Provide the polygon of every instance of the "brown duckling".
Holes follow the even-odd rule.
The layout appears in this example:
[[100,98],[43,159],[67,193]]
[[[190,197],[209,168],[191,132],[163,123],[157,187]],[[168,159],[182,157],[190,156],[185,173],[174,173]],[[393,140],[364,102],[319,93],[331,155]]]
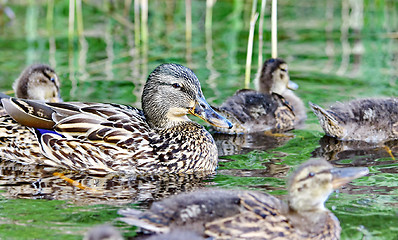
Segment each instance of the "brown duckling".
[[25,99],[40,100],[50,102],[62,102],[59,91],[60,89],[60,84],[59,79],[57,75],[54,70],[50,66],[43,64],[34,64],[27,67],[15,81],[13,85],[14,92],[16,97]]
[[398,139],[398,98],[377,98],[373,99],[360,99],[342,103],[337,103],[326,110],[315,104],[309,103],[313,111],[318,118],[321,125],[326,135],[337,138],[338,140],[347,141],[363,141],[371,143],[377,143],[391,140]]
[[251,133],[271,130],[272,131],[281,132],[293,129],[294,127],[303,122],[306,118],[305,108],[303,102],[290,90],[298,87],[291,82],[288,72],[288,66],[284,60],[271,58],[265,61],[262,68],[260,76],[257,81],[259,88],[259,92],[254,90],[246,89],[239,90],[232,96],[231,96],[217,109],[232,122],[234,126],[232,129],[228,129],[214,128],[218,131],[224,133]]
[[323,159],[311,159],[303,164],[291,175],[288,185],[288,200],[285,202],[276,197],[262,192],[254,191],[211,189],[177,195],[153,204],[150,209],[144,212],[132,209],[120,210],[119,213],[124,216],[121,220],[129,224],[137,226],[151,233],[166,233],[176,229],[184,228],[206,237],[217,239],[339,239],[341,230],[338,219],[329,210],[324,207],[324,203],[332,191],[356,178],[366,175],[368,172],[368,168],[335,168],[329,163]]
[[[60,95],[60,84],[59,79],[57,75],[53,69],[49,66],[44,64],[33,64],[24,69],[18,78],[14,81],[13,86],[14,92],[16,97],[25,99],[40,100],[50,102],[62,102]],[[7,115],[0,101],[0,116]],[[8,98],[10,97],[0,92],[0,98]]]

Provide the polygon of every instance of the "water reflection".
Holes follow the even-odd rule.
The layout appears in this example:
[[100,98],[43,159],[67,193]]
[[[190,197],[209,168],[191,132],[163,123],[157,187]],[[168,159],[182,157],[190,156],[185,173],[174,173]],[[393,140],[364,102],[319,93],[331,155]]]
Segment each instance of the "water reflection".
[[287,133],[279,135],[279,136],[267,134],[262,132],[247,134],[231,134],[213,133],[213,136],[216,142],[217,147],[219,156],[225,156],[232,155],[245,154],[254,150],[258,150],[263,151],[281,146],[294,137],[294,135]]
[[[106,177],[93,176],[75,173],[63,173],[64,176],[75,181],[72,185],[54,174],[54,169],[48,168],[42,166],[24,165],[9,161],[4,161],[0,163],[0,190],[5,191],[0,194],[7,198],[39,199],[60,200],[68,200],[77,205],[108,204],[117,205],[138,202],[144,203],[145,206],[154,201],[181,192],[191,191],[195,189],[201,188],[212,183],[207,183],[204,181],[212,176],[178,174],[157,176],[135,177],[105,176]],[[77,187],[78,183],[82,187]]]
[[[216,81],[215,81],[220,75],[220,74],[214,67],[214,62],[213,58],[214,54],[213,47],[212,23],[213,9],[215,2],[214,0],[207,0],[206,3],[206,17],[205,21],[206,51],[206,66],[210,73],[206,83],[214,92],[215,98],[219,98],[221,94],[217,87]],[[213,99],[209,98],[209,102]]]
[[[284,164],[282,158],[272,158],[263,163],[264,169],[223,169],[218,171],[218,174],[223,175],[227,175],[237,177],[258,177],[262,178],[267,177],[273,177],[283,179],[287,176],[291,166]],[[224,162],[233,161],[226,158],[220,159],[220,163],[222,166]],[[250,186],[253,187],[260,188],[259,184],[254,186]],[[267,190],[273,190],[276,188],[267,188]],[[284,188],[282,185],[280,189]]]
[[[342,10],[341,14],[342,18],[341,25],[341,36],[340,38],[342,46],[342,58],[339,69],[337,71],[337,75],[344,75],[347,71],[350,64],[350,57],[352,53],[354,60],[352,69],[350,75],[353,77],[359,75],[359,70],[360,60],[363,53],[364,49],[360,36],[363,25],[363,0],[356,0],[352,1],[342,0]],[[350,34],[349,32],[351,29],[353,32],[354,40],[353,47],[350,46],[349,38]]]
[[[387,143],[376,144],[360,141],[341,141],[334,138],[325,135],[321,138],[319,142],[320,146],[312,153],[314,157],[323,157],[328,160],[336,163],[341,160],[346,159],[351,159],[353,160],[351,164],[354,166],[370,166],[383,164],[388,164],[396,162],[388,152],[390,149],[392,155],[398,156],[398,140],[386,142]],[[377,161],[381,158],[387,158],[392,159],[389,161]]]

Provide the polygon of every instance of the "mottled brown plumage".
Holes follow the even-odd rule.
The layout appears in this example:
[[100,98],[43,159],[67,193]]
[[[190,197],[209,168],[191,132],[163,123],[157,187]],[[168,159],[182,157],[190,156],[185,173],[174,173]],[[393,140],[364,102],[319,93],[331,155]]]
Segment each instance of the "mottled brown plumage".
[[234,126],[232,129],[224,129],[216,128],[217,131],[227,133],[250,133],[270,130],[280,132],[290,130],[300,123],[304,121],[306,117],[305,108],[303,103],[291,90],[287,89],[290,79],[285,61],[278,59],[269,59],[264,62],[260,77],[258,78],[259,91],[247,89],[238,90],[235,94],[227,99],[217,110],[231,120]]
[[377,98],[373,99],[360,99],[342,103],[337,103],[326,110],[315,104],[309,103],[313,111],[318,118],[321,125],[326,135],[345,141],[350,141],[355,140],[376,143],[396,139],[398,139],[398,98]]
[[138,226],[148,232],[157,233],[167,233],[177,228],[192,231],[204,237],[210,237],[217,239],[339,239],[341,230],[338,219],[328,210],[323,206],[332,190],[356,178],[366,175],[368,172],[368,168],[334,168],[326,161],[322,159],[313,159],[301,165],[290,177],[288,189],[289,194],[287,203],[269,194],[253,191],[210,189],[178,195],[153,204],[150,209],[144,212],[132,209],[120,210],[119,213],[124,216],[121,220],[129,224]]
[[[4,143],[0,147],[5,147],[10,154],[1,157],[26,163],[31,163],[35,161],[57,167],[96,174],[118,173],[133,174],[158,174],[163,172],[174,173],[212,172],[216,169],[218,157],[216,146],[212,137],[202,126],[189,120],[186,115],[191,113],[219,127],[231,127],[231,123],[227,120],[213,111],[204,99],[198,79],[190,69],[176,64],[163,64],[156,68],[149,76],[144,89],[142,100],[143,110],[119,104],[85,103],[43,103],[12,98],[2,100],[4,107],[11,116],[21,124],[31,127],[53,130],[57,132],[49,132],[35,131],[38,137],[34,142],[39,141],[41,156],[35,158],[27,159],[19,153],[20,149],[15,145],[23,136],[3,134]],[[32,139],[32,134],[27,138]]]

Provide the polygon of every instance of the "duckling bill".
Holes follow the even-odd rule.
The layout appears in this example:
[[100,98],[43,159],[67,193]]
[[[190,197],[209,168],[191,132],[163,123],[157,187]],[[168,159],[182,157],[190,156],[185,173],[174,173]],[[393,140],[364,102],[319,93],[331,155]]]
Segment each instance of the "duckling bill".
[[177,195],[153,204],[149,210],[142,212],[134,209],[120,210],[118,214],[125,215],[121,220],[129,224],[137,226],[156,234],[163,234],[180,229],[193,232],[204,238],[223,239],[339,239],[341,230],[338,219],[328,209],[324,208],[324,203],[333,190],[354,179],[365,175],[369,172],[367,168],[335,168],[329,163],[322,159],[312,159],[303,164],[291,175],[288,185],[288,201],[285,202],[271,195],[257,191],[210,189]]
[[[199,81],[193,71],[183,66],[176,64],[161,64],[148,77],[142,96],[142,110],[130,106],[115,104],[70,102],[66,103],[45,103],[14,98],[2,100],[7,113],[23,126],[53,130],[54,134],[50,132],[17,137],[6,137],[6,142],[0,146],[8,149],[1,157],[25,163],[36,162],[56,167],[102,175],[110,173],[125,174],[159,174],[164,172],[173,173],[214,172],[217,166],[218,158],[216,146],[212,137],[202,126],[188,119],[187,114],[191,113],[218,127],[232,128],[231,123],[212,109],[204,98]],[[38,149],[34,149],[33,160],[20,153],[23,149],[18,149],[18,142],[31,140]]]

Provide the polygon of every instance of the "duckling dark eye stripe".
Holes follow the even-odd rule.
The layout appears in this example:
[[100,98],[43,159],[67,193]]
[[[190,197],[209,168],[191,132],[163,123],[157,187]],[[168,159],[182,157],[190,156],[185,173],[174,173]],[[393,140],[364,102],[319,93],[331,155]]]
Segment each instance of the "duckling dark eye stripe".
[[49,81],[51,79],[51,75],[50,77],[46,71],[42,71],[43,75],[48,78]]
[[326,169],[328,170],[324,170],[316,173],[312,176],[308,176],[308,175],[304,178],[298,181],[304,181],[310,178],[312,178],[316,176],[316,175],[330,173],[330,169]]

